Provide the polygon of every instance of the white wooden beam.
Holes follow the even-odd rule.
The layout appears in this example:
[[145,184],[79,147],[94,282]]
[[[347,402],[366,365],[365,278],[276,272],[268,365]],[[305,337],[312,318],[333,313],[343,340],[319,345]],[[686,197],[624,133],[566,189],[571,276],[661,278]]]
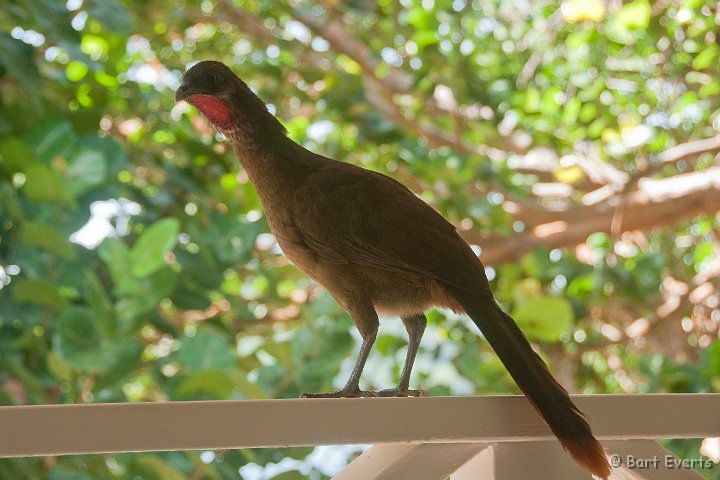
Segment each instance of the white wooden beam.
[[[495,444],[488,448],[491,454],[484,452],[468,462],[451,476],[451,480],[474,480],[478,479],[499,480],[515,480],[523,478],[531,478],[535,480],[591,480],[591,475],[577,465],[557,441],[510,442]],[[488,463],[492,464],[493,477],[480,474],[488,470]]]
[[496,480],[495,459],[495,455],[497,445],[490,445],[469,461],[457,470],[450,476],[450,480]]
[[[554,437],[523,396],[492,396],[486,397],[371,398],[357,399],[307,399],[100,404],[77,404],[0,407],[0,457],[116,452],[271,447],[339,444],[416,442],[421,443],[487,442],[550,440]],[[720,394],[674,394],[670,395],[612,395],[574,396],[574,401],[588,416],[599,439],[642,439],[720,437]]]
[[[580,468],[562,448],[558,442],[541,441],[539,442],[509,442],[491,445],[460,468],[451,476],[451,480],[515,480],[519,478],[531,478],[535,480],[590,480],[590,474]],[[690,468],[679,468],[678,459],[670,452],[652,440],[629,440],[625,441],[606,441],[602,442],[609,456],[616,455],[620,462],[618,466],[614,466],[609,480],[703,480],[702,475]],[[666,457],[673,467],[668,468]]]
[[[339,474],[335,476],[332,480],[445,480],[461,466],[488,446],[482,443],[428,443],[426,444],[391,444],[377,445],[372,447],[357,458]],[[490,478],[485,476],[475,478]]]

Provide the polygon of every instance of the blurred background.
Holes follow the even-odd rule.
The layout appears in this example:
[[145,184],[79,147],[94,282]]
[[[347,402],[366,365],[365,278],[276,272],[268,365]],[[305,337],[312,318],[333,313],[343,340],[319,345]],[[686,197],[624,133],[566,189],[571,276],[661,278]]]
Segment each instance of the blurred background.
[[[352,365],[359,338],[348,315],[283,257],[265,221],[257,195],[222,138],[187,104],[174,105],[173,94],[186,67],[202,59],[222,60],[250,84],[286,125],[291,137],[311,150],[394,176],[450,219],[481,256],[498,299],[538,347],[563,385],[578,393],[720,392],[720,156],[720,9],[710,0],[470,1],[466,0],[282,2],[263,1],[4,0],[0,12],[0,404],[287,398],[341,386]],[[328,479],[362,446],[81,456],[1,460],[0,479],[212,479]],[[515,385],[472,323],[446,312],[432,312],[411,383],[439,396],[519,393]],[[407,334],[397,318],[384,320],[361,385],[387,389],[398,380]],[[720,457],[720,438],[664,442],[680,458]],[[701,474],[720,480],[718,466]]]

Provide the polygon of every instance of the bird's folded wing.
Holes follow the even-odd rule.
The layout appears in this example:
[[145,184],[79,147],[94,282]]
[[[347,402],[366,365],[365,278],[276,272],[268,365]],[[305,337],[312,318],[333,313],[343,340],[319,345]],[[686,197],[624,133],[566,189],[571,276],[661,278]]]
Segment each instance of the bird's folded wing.
[[452,225],[439,214],[399,183],[383,175],[338,162],[333,162],[329,166],[309,177],[304,186],[297,191],[293,205],[293,220],[305,245],[323,260],[333,263],[354,263],[386,270],[420,274],[460,288],[472,288],[482,284],[480,276],[484,277],[484,269],[470,248],[459,236]]

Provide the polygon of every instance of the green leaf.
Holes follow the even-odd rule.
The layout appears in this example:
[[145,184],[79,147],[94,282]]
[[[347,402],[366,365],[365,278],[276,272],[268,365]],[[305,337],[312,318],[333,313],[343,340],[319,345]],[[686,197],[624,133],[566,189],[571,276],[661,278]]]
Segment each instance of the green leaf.
[[310,309],[314,316],[330,315],[337,314],[341,309],[338,304],[335,300],[327,291],[323,291],[318,298],[315,299],[310,305]]
[[693,60],[692,65],[695,70],[702,70],[710,67],[718,56],[718,46],[715,44],[711,44],[706,48],[696,55]]
[[34,148],[35,152],[44,163],[49,164],[52,159],[56,157],[66,157],[71,151],[73,146],[77,139],[77,135],[71,123],[66,120],[53,120],[41,122],[30,130],[26,136],[26,142]]
[[3,362],[2,364],[4,371],[8,373],[10,378],[14,378],[21,382],[24,390],[30,394],[29,398],[31,402],[47,403],[47,393],[42,382],[35,373],[34,367],[32,371],[27,364],[19,362],[20,358],[15,358],[11,357],[2,358]]
[[707,355],[707,360],[704,372],[707,377],[711,379],[713,378],[720,379],[720,340],[716,340],[712,345],[705,350],[705,354]]
[[525,91],[524,103],[524,107],[523,107],[526,112],[533,113],[540,111],[541,103],[541,99],[539,91],[534,88],[530,87]]
[[306,475],[297,470],[291,470],[289,471],[285,471],[276,475],[269,477],[273,480],[304,480],[308,477]]
[[66,68],[66,75],[69,80],[75,82],[82,80],[86,75],[89,69],[87,65],[83,62],[79,61],[71,61]]
[[[257,222],[252,223],[242,218],[226,215],[213,215],[211,224],[207,229],[197,231],[193,236],[200,238],[210,246],[218,259],[222,262],[230,264],[246,262],[254,247],[257,235],[262,232],[262,226]],[[208,284],[207,280],[202,282]]]
[[118,295],[132,295],[139,294],[142,290],[139,281],[130,274],[130,251],[125,243],[116,238],[106,238],[97,249],[98,255],[109,267],[115,287],[115,293]]
[[[93,58],[97,58],[109,52],[110,46],[108,42],[105,38],[87,33],[83,33],[81,40],[81,49],[83,53],[89,55]],[[97,72],[95,76],[99,83],[104,86],[113,88],[117,87],[118,83],[117,79],[101,72]],[[106,79],[105,77],[111,77]]]
[[138,277],[144,277],[151,274],[166,265],[165,259],[165,255],[175,247],[180,227],[179,221],[175,218],[167,218],[157,221],[145,230],[130,251],[130,270],[133,276]]
[[420,52],[427,46],[439,43],[439,41],[437,38],[435,30],[419,30],[415,32],[412,38],[417,45]]
[[142,478],[146,480],[187,480],[188,477],[179,470],[156,456],[148,455],[142,455],[133,459],[132,465],[134,468],[134,478]]
[[576,122],[580,113],[582,106],[580,100],[576,97],[572,97],[567,101],[563,114],[563,122],[567,124],[572,125]]
[[117,0],[103,0],[90,2],[88,6],[88,10],[89,16],[98,20],[109,30],[125,35],[130,35],[133,31],[133,23],[127,8],[123,3]]
[[222,175],[220,179],[220,184],[226,191],[231,192],[235,191],[239,187],[239,183],[237,179],[237,175],[233,173],[227,173]]
[[71,25],[71,16],[74,13],[67,9],[63,3],[55,0],[26,0],[25,4],[34,21],[38,23],[41,30],[53,42],[57,43],[64,49],[73,54],[79,54],[80,52],[77,46],[80,40],[80,35]]
[[47,366],[49,371],[57,378],[64,381],[71,381],[73,378],[73,374],[72,369],[68,363],[54,351],[50,351],[47,356]]
[[91,480],[94,478],[81,470],[81,467],[73,468],[63,465],[54,465],[47,474],[46,480]]
[[65,174],[65,178],[67,182],[68,188],[72,195],[77,196],[103,183],[106,178],[107,170],[104,155],[99,151],[85,148],[81,148],[70,156],[69,161],[69,167]]
[[180,348],[177,352],[177,358],[180,363],[192,369],[201,371],[208,370],[221,370],[235,366],[235,357],[231,354],[232,349],[226,338],[210,330],[201,330],[191,337],[183,337],[180,341]]
[[36,65],[34,61],[35,49],[31,46],[19,40],[14,38],[5,32],[0,32],[0,65],[16,79],[19,85],[26,93],[25,101],[30,105],[35,112],[41,112],[41,107],[40,96],[36,94],[40,86],[40,76]]
[[696,246],[693,252],[694,263],[699,273],[700,268],[704,262],[713,258],[714,256],[715,250],[714,246],[712,242],[702,242]]
[[94,271],[86,271],[84,281],[85,293],[85,297],[88,307],[96,320],[96,324],[99,331],[106,336],[111,336],[115,333],[116,327],[113,321],[114,314],[113,310],[114,306],[102,283]]
[[641,30],[647,28],[650,18],[651,12],[650,3],[646,0],[635,0],[624,5],[616,14],[614,19],[621,28],[631,30],[629,29]]
[[650,3],[646,0],[636,0],[626,4],[612,17],[607,26],[607,36],[612,40],[619,43],[630,44],[634,42],[642,35],[644,35],[649,24],[651,12]]
[[35,154],[25,141],[16,137],[11,137],[0,142],[0,166],[9,172],[22,172],[30,165],[37,161]]
[[512,296],[515,303],[522,304],[534,299],[540,298],[542,296],[541,292],[542,286],[540,281],[536,278],[532,277],[528,277],[515,283],[512,290]]
[[207,396],[212,399],[225,399],[229,397],[233,389],[233,385],[229,377],[225,372],[218,370],[205,370],[201,372],[194,373],[182,380],[176,388],[176,392],[179,396],[191,399],[197,399],[201,397]]
[[62,175],[46,166],[39,164],[35,164],[30,166],[25,170],[26,180],[22,190],[27,198],[31,201],[39,203],[52,203],[64,205],[74,205],[74,200],[69,191]]
[[529,339],[551,342],[558,341],[560,334],[569,330],[572,326],[574,318],[572,307],[566,299],[558,297],[543,297],[531,299],[522,304],[513,312],[512,316]]
[[117,308],[118,318],[122,331],[127,331],[134,330],[137,326],[137,320],[140,320],[142,315],[147,313],[154,309],[163,298],[170,295],[175,287],[179,275],[171,267],[166,267],[157,271],[146,277],[139,279],[133,279],[129,285],[130,289],[127,292],[127,297],[117,303]]
[[114,368],[118,363],[131,364],[137,363],[143,348],[139,341],[131,337],[116,339],[103,336],[96,327],[94,319],[89,310],[79,307],[73,307],[57,320],[54,325],[56,332],[53,336],[53,350],[64,359],[70,367],[90,373],[104,373]]
[[256,399],[266,399],[270,398],[268,393],[257,385],[249,380],[247,371],[245,371],[238,369],[231,369],[227,374],[236,388],[238,388],[243,394],[245,398]]
[[73,260],[76,256],[75,249],[66,236],[59,232],[52,226],[43,222],[27,221],[22,225],[21,234],[21,238],[25,245],[39,247],[66,260]]
[[127,153],[119,143],[110,137],[98,137],[95,135],[86,135],[81,137],[78,146],[81,149],[88,149],[99,153],[103,156],[106,172],[106,176],[115,175],[125,166],[128,160]]
[[[296,365],[303,386],[308,389],[315,390],[320,389],[331,380],[336,373],[341,362],[351,354],[354,342],[347,327],[332,321],[325,320],[320,326],[322,333],[317,329],[304,326],[295,331],[292,341],[291,364]],[[286,343],[268,345],[264,347],[277,358],[283,358]],[[393,341],[386,336],[381,336],[381,348],[391,346],[386,344]]]
[[61,296],[56,286],[52,283],[45,280],[21,278],[12,282],[11,287],[12,295],[18,302],[25,303],[34,303],[58,312],[62,312],[69,307],[69,302],[65,298]]
[[698,92],[700,98],[704,99],[710,97],[720,95],[720,82],[712,82],[702,86]]
[[407,16],[407,22],[418,30],[435,30],[438,24],[433,11],[418,6],[411,9]]

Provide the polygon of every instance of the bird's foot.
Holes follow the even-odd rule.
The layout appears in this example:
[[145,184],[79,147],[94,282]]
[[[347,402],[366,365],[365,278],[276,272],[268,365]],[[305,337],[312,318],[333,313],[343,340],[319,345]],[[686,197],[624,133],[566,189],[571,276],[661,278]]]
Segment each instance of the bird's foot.
[[399,388],[395,387],[397,388],[382,390],[377,392],[373,392],[376,396],[381,397],[417,397],[424,396],[425,392],[421,390],[411,390],[404,388]]
[[330,392],[320,393],[305,393],[301,394],[300,398],[351,398],[370,397],[376,397],[378,392],[368,391],[363,391],[359,389],[344,389],[339,390]]

